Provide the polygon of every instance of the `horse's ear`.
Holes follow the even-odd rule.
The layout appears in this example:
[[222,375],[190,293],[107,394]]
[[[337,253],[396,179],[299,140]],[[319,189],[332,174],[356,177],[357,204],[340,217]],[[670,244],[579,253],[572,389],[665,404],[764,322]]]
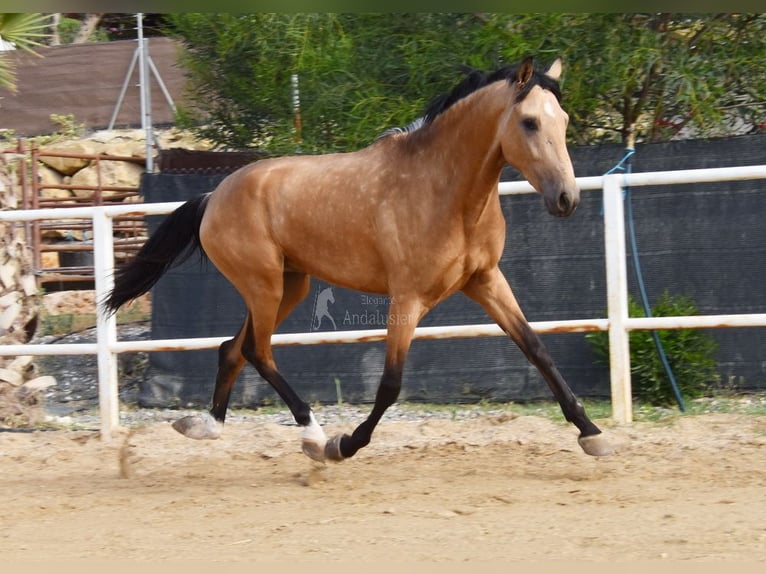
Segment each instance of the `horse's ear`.
[[533,59],[530,57],[526,57],[520,65],[517,71],[516,76],[516,80],[520,88],[522,87],[532,78],[534,71]]
[[554,80],[558,80],[560,78],[562,70],[562,63],[561,58],[557,58],[551,65],[545,73],[545,75],[549,77]]

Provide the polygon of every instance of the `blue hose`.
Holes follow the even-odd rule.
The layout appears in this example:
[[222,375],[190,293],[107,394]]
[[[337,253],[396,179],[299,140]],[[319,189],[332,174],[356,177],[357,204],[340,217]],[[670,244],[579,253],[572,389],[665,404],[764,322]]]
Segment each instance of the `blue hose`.
[[[642,304],[646,317],[653,317],[643,277],[638,251],[630,191],[630,187],[626,185],[623,189],[623,197],[625,205],[627,223],[633,263]],[[686,409],[684,401],[666,354],[657,332],[653,330],[651,333],[658,355],[669,380],[680,411],[685,413]],[[607,172],[607,175],[619,170],[628,174],[632,172],[632,157],[635,153],[635,149],[628,147],[624,156],[620,162]]]

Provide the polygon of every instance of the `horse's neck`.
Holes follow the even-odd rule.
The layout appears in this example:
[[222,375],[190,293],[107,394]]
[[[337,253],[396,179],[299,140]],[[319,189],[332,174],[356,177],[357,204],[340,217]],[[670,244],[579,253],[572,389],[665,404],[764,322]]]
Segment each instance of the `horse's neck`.
[[442,173],[449,178],[444,189],[454,194],[454,200],[480,212],[491,194],[495,193],[498,179],[505,163],[500,146],[499,131],[512,97],[510,90],[504,82],[499,82],[476,92],[453,106],[432,124],[431,161],[433,166],[443,166]]

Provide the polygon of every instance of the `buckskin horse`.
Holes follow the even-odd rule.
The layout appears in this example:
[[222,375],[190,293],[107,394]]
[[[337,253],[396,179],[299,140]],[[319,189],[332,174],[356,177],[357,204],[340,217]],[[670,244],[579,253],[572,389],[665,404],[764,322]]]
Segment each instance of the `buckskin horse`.
[[[575,211],[580,197],[565,142],[568,117],[560,105],[560,59],[543,72],[529,60],[488,73],[472,69],[456,87],[431,102],[423,117],[406,128],[390,130],[367,147],[353,152],[263,159],[239,169],[224,179],[215,190],[187,201],[166,218],[131,262],[116,271],[114,288],[101,305],[107,314],[148,291],[166,270],[200,250],[236,288],[245,301],[248,313],[237,335],[221,344],[215,388],[209,413],[181,418],[172,426],[184,435],[197,439],[215,439],[221,435],[233,384],[247,360],[284,400],[302,430],[302,450],[311,459],[341,461],[368,445],[378,422],[400,393],[404,362],[418,321],[435,305],[459,290],[481,305],[523,352],[547,382],[565,417],[580,430],[578,442],[587,455],[607,456],[612,449],[558,371],[547,349],[528,323],[498,265],[507,232],[496,187],[506,162],[517,169],[543,197],[549,213],[565,218]],[[272,354],[271,337],[277,326],[307,294],[312,276],[335,285],[390,297],[385,364],[371,413],[351,434],[327,438],[308,404],[297,395],[279,371]]]

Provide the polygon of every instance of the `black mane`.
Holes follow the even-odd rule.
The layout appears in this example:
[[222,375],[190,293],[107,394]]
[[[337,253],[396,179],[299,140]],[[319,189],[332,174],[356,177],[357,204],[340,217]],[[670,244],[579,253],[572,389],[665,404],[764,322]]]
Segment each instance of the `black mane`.
[[[392,128],[382,133],[378,139],[396,133],[409,133],[433,122],[435,118],[442,114],[456,103],[466,97],[484,87],[495,82],[504,80],[510,83],[514,82],[520,65],[508,65],[491,72],[487,72],[467,67],[462,68],[466,75],[464,79],[450,91],[434,98],[428,105],[422,117],[417,119],[404,128]],[[538,85],[554,94],[557,99],[561,102],[561,93],[559,83],[539,70],[535,69],[532,76],[516,96],[515,102],[521,102],[533,87]]]

